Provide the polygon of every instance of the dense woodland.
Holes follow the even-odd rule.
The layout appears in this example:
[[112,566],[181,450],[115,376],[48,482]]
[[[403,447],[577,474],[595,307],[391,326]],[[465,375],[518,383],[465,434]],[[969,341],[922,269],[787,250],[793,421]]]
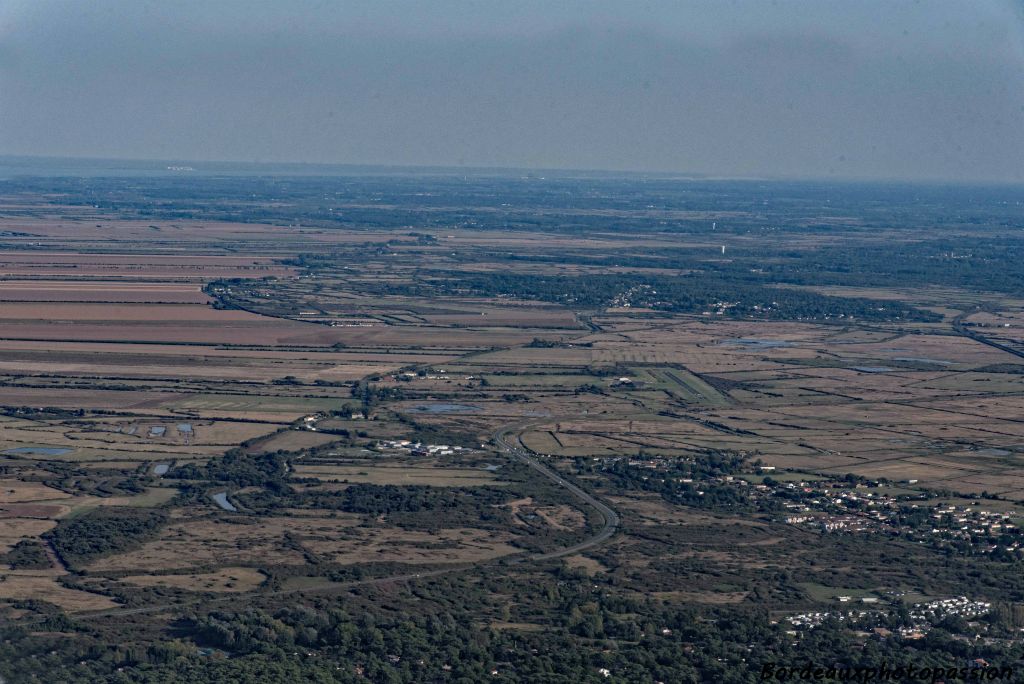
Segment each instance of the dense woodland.
[[[982,642],[970,643],[954,638],[957,624],[933,629],[927,637],[909,645],[881,637],[868,628],[859,636],[837,622],[827,623],[795,643],[771,625],[769,613],[756,608],[707,608],[672,606],[588,590],[589,582],[566,573],[535,575],[530,586],[519,585],[502,578],[478,578],[471,584],[455,578],[423,582],[414,601],[423,607],[399,614],[369,607],[382,597],[372,593],[338,605],[324,598],[310,605],[209,611],[186,616],[175,628],[209,649],[198,659],[173,637],[148,645],[103,643],[91,627],[71,621],[53,623],[74,636],[31,636],[24,629],[4,629],[0,659],[20,664],[22,681],[182,683],[200,681],[428,682],[525,681],[574,682],[606,681],[600,670],[609,670],[615,681],[752,683],[760,680],[760,664],[773,663],[801,667],[808,663],[836,668],[898,666],[961,668],[974,658],[1015,663],[1024,653],[1020,648]],[[511,590],[523,591],[519,603],[550,616],[551,627],[541,632],[479,628],[480,613],[496,608],[488,594],[502,595]],[[1009,635],[1020,623],[1021,615],[1001,607],[984,622],[994,638]],[[895,616],[887,625],[895,629],[902,618]],[[391,600],[413,601],[404,593]]]
[[[333,170],[330,176],[276,176],[228,168],[223,175],[188,176],[43,178],[19,177],[0,180],[0,188],[7,193],[32,192],[54,193],[56,201],[115,211],[126,217],[218,220],[309,225],[360,230],[386,228],[418,233],[452,227],[492,230],[536,230],[567,233],[652,231],[697,234],[714,230],[727,233],[828,232],[839,220],[845,232],[873,231],[883,227],[932,225],[938,228],[983,226],[1020,227],[1020,187],[858,183],[729,181],[591,173],[547,173],[542,177],[502,172],[411,174]],[[728,219],[707,219],[706,214],[722,215]]]
[[99,508],[80,516],[63,520],[45,536],[63,561],[72,566],[103,555],[132,548],[153,537],[168,520],[167,512],[161,509],[129,508],[120,507],[112,509]]
[[380,293],[422,297],[439,296],[511,297],[552,302],[575,308],[597,309],[618,306],[624,306],[676,313],[722,313],[734,316],[794,320],[818,320],[839,319],[936,321],[940,316],[905,304],[860,298],[832,297],[809,291],[774,287],[723,278],[716,275],[694,274],[674,277],[649,275],[599,274],[584,276],[536,276],[505,272],[485,274],[453,274],[449,277],[408,286],[383,286]]

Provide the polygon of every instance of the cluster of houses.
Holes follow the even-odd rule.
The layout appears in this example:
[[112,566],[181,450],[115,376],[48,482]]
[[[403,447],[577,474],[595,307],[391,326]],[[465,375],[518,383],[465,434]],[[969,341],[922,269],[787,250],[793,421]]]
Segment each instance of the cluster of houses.
[[644,306],[648,305],[647,299],[652,295],[656,295],[657,291],[652,286],[645,284],[641,284],[632,287],[612,298],[609,306],[620,308],[630,308],[636,305]]
[[860,622],[872,616],[880,616],[880,612],[876,610],[850,610],[846,611],[830,611],[802,613],[788,617],[787,621],[796,628],[813,629],[821,626],[825,621],[834,619],[839,622]]
[[[424,371],[405,371],[393,374],[390,376],[392,380],[413,381],[418,379],[437,380],[453,380],[457,377],[443,369],[428,369]],[[474,376],[465,376],[464,380],[471,380],[478,379]]]
[[404,451],[408,452],[413,456],[436,456],[452,455],[457,452],[466,451],[466,447],[445,445],[425,444],[408,440],[384,440],[376,444],[376,449],[382,451],[390,450]]
[[[774,466],[755,466],[760,475],[766,475],[763,481],[750,477],[751,473],[708,477],[678,477],[674,481],[692,486],[713,485],[740,487],[754,501],[772,502],[770,508],[776,510],[781,502],[785,523],[809,527],[827,533],[872,533],[893,535],[941,549],[952,548],[969,555],[998,553],[1002,557],[1024,557],[1024,528],[1014,523],[1014,514],[986,509],[980,501],[968,506],[928,500],[927,492],[908,494],[904,486],[917,484],[914,480],[899,484],[877,481],[838,479],[791,481],[776,480]],[[632,457],[627,460],[628,466],[663,473],[678,467],[680,459],[657,457]]]
[[[957,616],[968,620],[982,616],[991,611],[991,603],[973,600],[963,596],[914,604],[909,611],[911,623],[897,628],[895,633],[905,639],[913,639],[922,638],[935,625],[952,616]],[[887,613],[877,609],[865,609],[861,610],[838,610],[818,612],[809,612],[791,616],[786,619],[794,628],[807,630],[817,628],[829,620],[835,620],[842,623],[863,623],[882,618]],[[876,627],[873,632],[887,638],[894,633],[884,627]],[[878,597],[865,597],[858,600],[867,604],[879,603]],[[846,603],[854,600],[851,596],[837,596],[838,601]]]
[[991,603],[971,600],[964,596],[953,598],[941,599],[925,603],[915,604],[910,612],[910,618],[916,622],[940,622],[948,616],[958,616],[968,620],[988,613],[991,609]]
[[[1000,550],[1010,552],[1024,552],[1024,532],[1013,521],[1010,513],[992,511],[970,506],[958,506],[946,503],[931,504],[907,502],[884,492],[866,490],[866,484],[839,491],[829,488],[850,485],[833,482],[778,483],[773,487],[758,485],[756,489],[789,489],[805,496],[785,505],[787,512],[786,523],[811,526],[826,532],[884,532],[900,534],[912,540],[943,546],[958,542],[968,545],[973,553],[990,553]],[[927,516],[927,524],[910,524],[906,523],[908,510]]]
[[[976,540],[980,537],[990,538],[1008,535],[1017,538],[1005,545],[1006,550],[1015,551],[1021,548],[1022,544],[1020,537],[1024,536],[1018,526],[1012,522],[1011,514],[980,509],[975,510],[965,506],[940,505],[934,507],[930,517],[935,521],[929,533],[952,539]],[[981,551],[988,552],[996,550],[997,545],[989,544]]]

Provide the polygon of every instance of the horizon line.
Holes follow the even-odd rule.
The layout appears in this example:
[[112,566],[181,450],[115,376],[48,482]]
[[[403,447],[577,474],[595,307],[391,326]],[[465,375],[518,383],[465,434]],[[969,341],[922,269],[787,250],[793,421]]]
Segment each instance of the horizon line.
[[[676,180],[714,182],[758,182],[779,183],[792,182],[854,184],[884,184],[1024,187],[1024,180],[990,179],[953,179],[941,177],[877,177],[871,176],[735,175],[689,171],[504,166],[500,165],[474,165],[412,164],[249,160],[82,156],[33,155],[0,153],[0,160],[18,160],[123,163],[189,165],[196,164],[231,165],[257,167],[303,167],[311,169],[345,168],[429,175],[441,173],[452,175],[508,174],[513,173],[535,175],[545,173],[563,175],[579,174],[630,177],[652,176],[667,180]],[[201,175],[216,175],[192,168],[179,171]],[[170,167],[161,170],[176,171]],[[19,177],[32,177],[31,173]],[[270,176],[289,174],[266,174]]]

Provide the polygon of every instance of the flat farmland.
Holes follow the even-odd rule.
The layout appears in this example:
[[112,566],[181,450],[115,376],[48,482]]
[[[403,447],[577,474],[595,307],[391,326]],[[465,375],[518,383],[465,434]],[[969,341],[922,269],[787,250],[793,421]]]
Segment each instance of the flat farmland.
[[338,440],[338,436],[304,430],[289,430],[275,435],[268,439],[259,441],[254,447],[255,450],[266,452],[279,450],[288,451],[302,451],[317,448]]
[[398,467],[363,465],[312,465],[300,464],[295,467],[295,472],[302,477],[311,477],[327,482],[341,482],[401,485],[424,485],[444,487],[467,487],[501,484],[493,473],[480,469],[406,466]]
[[47,376],[198,381],[218,380],[248,382],[268,382],[288,376],[312,383],[317,380],[350,381],[359,379],[370,373],[383,373],[401,367],[401,358],[397,356],[392,361],[375,363],[363,362],[336,363],[327,358],[283,359],[270,352],[264,354],[232,357],[227,355],[209,356],[195,350],[190,354],[163,355],[140,352],[131,354],[115,348],[108,353],[92,353],[21,351],[0,351],[0,373]]
[[128,552],[107,556],[89,564],[90,571],[97,572],[113,571],[146,573],[154,571],[158,574],[171,570],[183,570],[229,566],[258,567],[269,563],[299,565],[304,563],[302,553],[284,543],[285,533],[290,531],[296,534],[314,530],[339,530],[347,528],[351,523],[341,520],[300,521],[282,518],[268,521],[260,525],[239,525],[215,519],[193,519],[171,524],[164,528],[157,539]]
[[453,528],[431,532],[362,526],[358,516],[329,517],[294,516],[267,520],[262,525],[239,525],[210,519],[173,523],[162,531],[159,538],[133,551],[106,557],[89,564],[89,570],[94,573],[133,572],[163,578],[170,569],[177,572],[214,566],[256,568],[270,564],[303,565],[304,559],[293,543],[285,545],[286,535],[314,553],[341,564],[384,562],[423,563],[471,562],[519,552],[508,543],[508,535],[472,528]]
[[43,350],[35,340],[0,340],[0,370],[20,374],[31,373],[43,375],[109,377],[117,378],[210,379],[250,381],[254,380],[267,381],[288,376],[311,382],[316,380],[349,381],[373,373],[382,373],[410,363],[437,363],[453,359],[452,355],[409,353],[382,354],[371,351],[343,351],[320,347],[299,351],[288,348],[238,349],[196,344],[181,345],[85,342],[49,342]]
[[184,309],[167,309],[163,312],[175,316],[161,319],[155,311],[129,311],[130,320],[121,321],[111,312],[91,312],[94,318],[77,317],[67,305],[52,314],[66,317],[47,320],[35,318],[0,318],[0,339],[66,342],[104,342],[302,346],[396,347],[400,349],[474,350],[510,344],[524,344],[537,337],[559,336],[563,333],[546,329],[483,328],[454,330],[441,327],[389,326],[346,328],[304,323],[236,311],[232,312],[215,311],[199,307]]
[[48,279],[57,278],[75,280],[91,277],[136,280],[203,281],[223,277],[255,277],[288,275],[292,270],[276,264],[273,257],[263,256],[204,255],[186,254],[88,254],[61,252],[0,252],[0,276]]
[[0,547],[5,553],[19,541],[25,538],[35,538],[56,526],[54,520],[24,517],[5,517],[0,519]]
[[592,350],[584,347],[570,348],[518,348],[494,352],[474,357],[474,362],[509,366],[550,367],[554,368],[567,365],[576,366],[586,366],[594,361],[594,354]]
[[227,324],[243,321],[250,322],[261,318],[243,311],[221,311],[202,304],[136,304],[104,303],[6,302],[0,310],[0,321],[30,321],[35,319],[52,320],[59,324],[83,322],[109,322],[127,326],[137,322],[163,322],[184,324],[215,321]]
[[359,529],[351,538],[341,542],[320,536],[308,538],[303,542],[316,553],[324,555],[341,564],[380,563],[386,562],[430,564],[461,563],[478,562],[519,553],[519,549],[509,543],[510,535],[471,528],[456,528],[427,532],[392,528],[384,530]]
[[164,406],[170,410],[209,415],[227,416],[256,420],[255,416],[264,416],[269,420],[289,422],[316,411],[329,410],[339,405],[339,400],[326,398],[313,398],[273,395],[248,395],[201,393],[174,396]]
[[209,300],[198,284],[136,282],[132,283],[54,280],[0,280],[0,302],[90,302],[160,304],[206,304]]
[[66,587],[58,582],[59,573],[55,571],[7,571],[2,574],[4,581],[0,582],[0,599],[15,601],[22,601],[26,599],[42,600],[53,604],[69,612],[110,609],[119,605],[109,597],[104,595]]
[[35,303],[9,303],[0,308],[0,338],[82,342],[95,341],[128,342],[152,342],[242,344],[275,344],[306,331],[304,325],[240,311],[218,311],[203,305],[150,305]]
[[114,410],[142,409],[160,405],[164,401],[170,402],[178,399],[176,394],[169,392],[133,391],[94,389],[61,388],[59,392],[51,388],[25,387],[6,387],[3,394],[4,405],[13,407],[28,406],[65,408],[69,409]]
[[262,573],[249,567],[226,567],[210,573],[198,573],[134,575],[124,577],[121,582],[132,585],[144,587],[166,587],[191,591],[222,593],[233,593],[250,591],[260,586],[267,577]]
[[[1021,376],[1006,353],[968,338],[925,326],[915,333],[789,322],[751,323],[682,317],[671,321],[616,323],[613,318],[593,319],[609,329],[574,338],[576,346],[526,347],[475,355],[453,367],[460,373],[478,373],[487,380],[488,391],[525,393],[531,401],[548,409],[559,420],[531,426],[520,435],[524,445],[543,454],[604,457],[625,454],[683,455],[721,448],[755,456],[770,465],[833,474],[853,473],[976,494],[985,491],[1016,495],[1021,486],[1011,474],[1024,465],[1021,447]],[[463,401],[488,408],[459,420],[480,420],[491,411],[487,404],[470,397],[473,381],[447,384],[455,403],[460,391],[468,394]],[[598,387],[604,407],[576,403],[583,387]],[[1001,454],[999,458],[969,457],[964,446]],[[570,392],[563,405],[540,398]],[[488,363],[501,369],[501,374],[486,374]],[[629,375],[632,385],[618,382],[619,375]]]
[[519,373],[508,375],[489,375],[483,376],[487,381],[489,387],[506,388],[535,388],[543,390],[568,389],[574,389],[579,386],[596,380],[595,376],[582,374],[550,373],[542,374]]
[[13,503],[49,501],[69,498],[73,495],[37,482],[29,482],[13,479],[0,480],[0,504],[4,505]]
[[255,439],[274,431],[279,426],[262,422],[201,420],[166,415],[162,418],[151,416],[139,416],[126,420],[0,420],[0,454],[7,459],[89,461],[145,461],[180,458],[187,459],[218,454],[244,441]]
[[180,491],[175,487],[153,487],[139,494],[119,496],[77,496],[60,504],[61,510],[51,517],[59,519],[78,516],[101,507],[126,507],[149,508],[162,506],[168,504]]
[[488,300],[467,300],[455,302],[445,302],[444,312],[418,312],[426,322],[435,325],[462,326],[478,326],[484,323],[489,326],[510,326],[514,327],[571,329],[580,327],[576,317],[570,310],[555,307],[541,306],[506,306],[498,307]]

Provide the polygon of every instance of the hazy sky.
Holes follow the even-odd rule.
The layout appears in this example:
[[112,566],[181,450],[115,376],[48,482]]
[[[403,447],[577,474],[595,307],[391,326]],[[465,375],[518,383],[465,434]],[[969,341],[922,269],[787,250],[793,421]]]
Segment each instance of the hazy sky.
[[217,160],[651,170],[750,176],[894,177],[1024,181],[1024,12],[1022,0],[690,0],[117,0],[0,0],[0,154]]

